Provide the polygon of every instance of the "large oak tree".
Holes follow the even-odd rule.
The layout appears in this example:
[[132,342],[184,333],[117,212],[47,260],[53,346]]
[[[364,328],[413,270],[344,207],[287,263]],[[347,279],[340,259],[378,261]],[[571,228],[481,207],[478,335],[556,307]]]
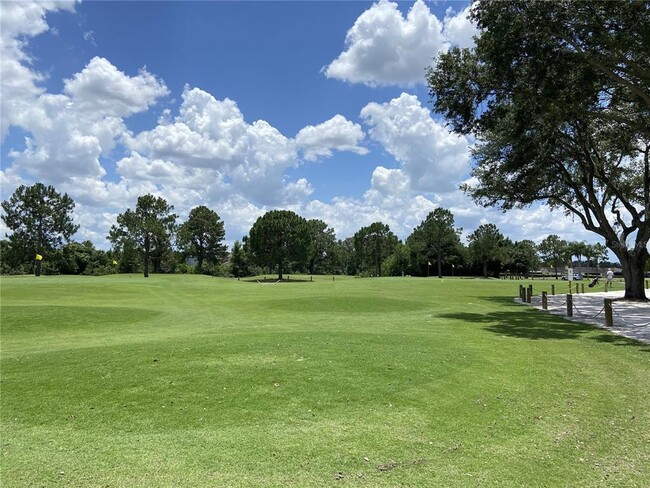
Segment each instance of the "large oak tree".
[[259,217],[252,227],[246,240],[246,247],[254,261],[260,266],[277,267],[279,280],[282,280],[286,265],[290,262],[305,263],[309,246],[309,228],[306,220],[295,213],[287,210],[272,210]]
[[428,70],[427,79],[436,112],[443,114],[457,133],[476,135],[474,176],[479,183],[464,188],[479,203],[507,210],[541,201],[575,216],[585,228],[603,237],[608,247],[620,261],[625,279],[625,297],[631,299],[644,299],[643,269],[649,256],[650,222],[650,31],[650,9],[647,2],[626,0],[610,2],[517,0],[504,1],[482,0],[473,4],[471,17],[481,29],[473,49],[453,49],[439,57],[436,67]]

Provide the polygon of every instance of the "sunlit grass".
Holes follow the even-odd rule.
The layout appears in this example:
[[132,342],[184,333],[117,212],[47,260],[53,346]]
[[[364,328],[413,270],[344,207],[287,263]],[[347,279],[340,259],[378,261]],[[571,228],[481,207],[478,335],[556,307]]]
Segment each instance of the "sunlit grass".
[[396,278],[372,279],[301,277],[305,282],[270,284],[195,276],[119,276],[2,278],[2,409],[2,486],[163,487],[194,486],[646,486],[650,484],[650,347],[513,304],[520,281]]

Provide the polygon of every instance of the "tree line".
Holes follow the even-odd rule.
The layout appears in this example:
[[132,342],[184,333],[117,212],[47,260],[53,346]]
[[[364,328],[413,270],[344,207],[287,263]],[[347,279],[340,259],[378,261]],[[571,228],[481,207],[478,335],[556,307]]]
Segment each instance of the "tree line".
[[144,273],[200,273],[222,276],[244,277],[265,274],[275,274],[282,280],[288,273],[325,274],[342,274],[364,276],[423,276],[464,275],[498,276],[504,273],[527,276],[544,264],[554,268],[556,277],[576,258],[594,264],[608,256],[605,245],[565,241],[551,234],[538,245],[529,240],[514,241],[504,236],[494,224],[483,224],[469,235],[467,245],[461,241],[462,229],[456,226],[452,212],[443,208],[434,209],[403,242],[383,222],[375,222],[358,230],[351,238],[337,239],[334,230],[321,220],[304,218],[289,210],[272,210],[259,217],[248,233],[229,250],[225,244],[225,225],[217,213],[205,206],[193,207],[186,221],[179,224],[173,207],[165,199],[148,194],[138,198],[136,206],[118,215],[107,236],[112,248],[108,251],[96,249],[91,241],[75,242],[70,239],[79,229],[71,217],[76,203],[66,194],[60,195],[53,187],[37,183],[31,187],[21,186],[2,205],[4,222],[13,233],[0,242],[1,272],[5,274],[77,274]]

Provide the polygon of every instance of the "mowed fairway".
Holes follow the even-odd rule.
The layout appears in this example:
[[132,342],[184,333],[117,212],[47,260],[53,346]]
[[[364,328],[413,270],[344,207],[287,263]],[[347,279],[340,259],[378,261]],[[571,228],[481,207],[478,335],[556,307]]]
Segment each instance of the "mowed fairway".
[[512,303],[521,281],[398,278],[364,279],[318,277],[312,282],[267,285],[201,276],[115,276],[101,277],[2,277],[1,484],[3,488],[38,486],[106,487],[426,486],[455,487],[650,487],[650,347]]

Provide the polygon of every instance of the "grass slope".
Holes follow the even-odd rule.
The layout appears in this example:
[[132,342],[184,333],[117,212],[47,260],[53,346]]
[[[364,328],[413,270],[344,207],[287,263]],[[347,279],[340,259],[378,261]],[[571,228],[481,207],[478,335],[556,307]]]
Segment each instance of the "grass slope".
[[560,487],[650,486],[650,347],[512,303],[520,282],[472,280],[316,278],[314,282],[268,285],[200,276],[118,276],[2,278],[1,286],[1,483],[2,487],[49,486],[99,487],[328,486]]

